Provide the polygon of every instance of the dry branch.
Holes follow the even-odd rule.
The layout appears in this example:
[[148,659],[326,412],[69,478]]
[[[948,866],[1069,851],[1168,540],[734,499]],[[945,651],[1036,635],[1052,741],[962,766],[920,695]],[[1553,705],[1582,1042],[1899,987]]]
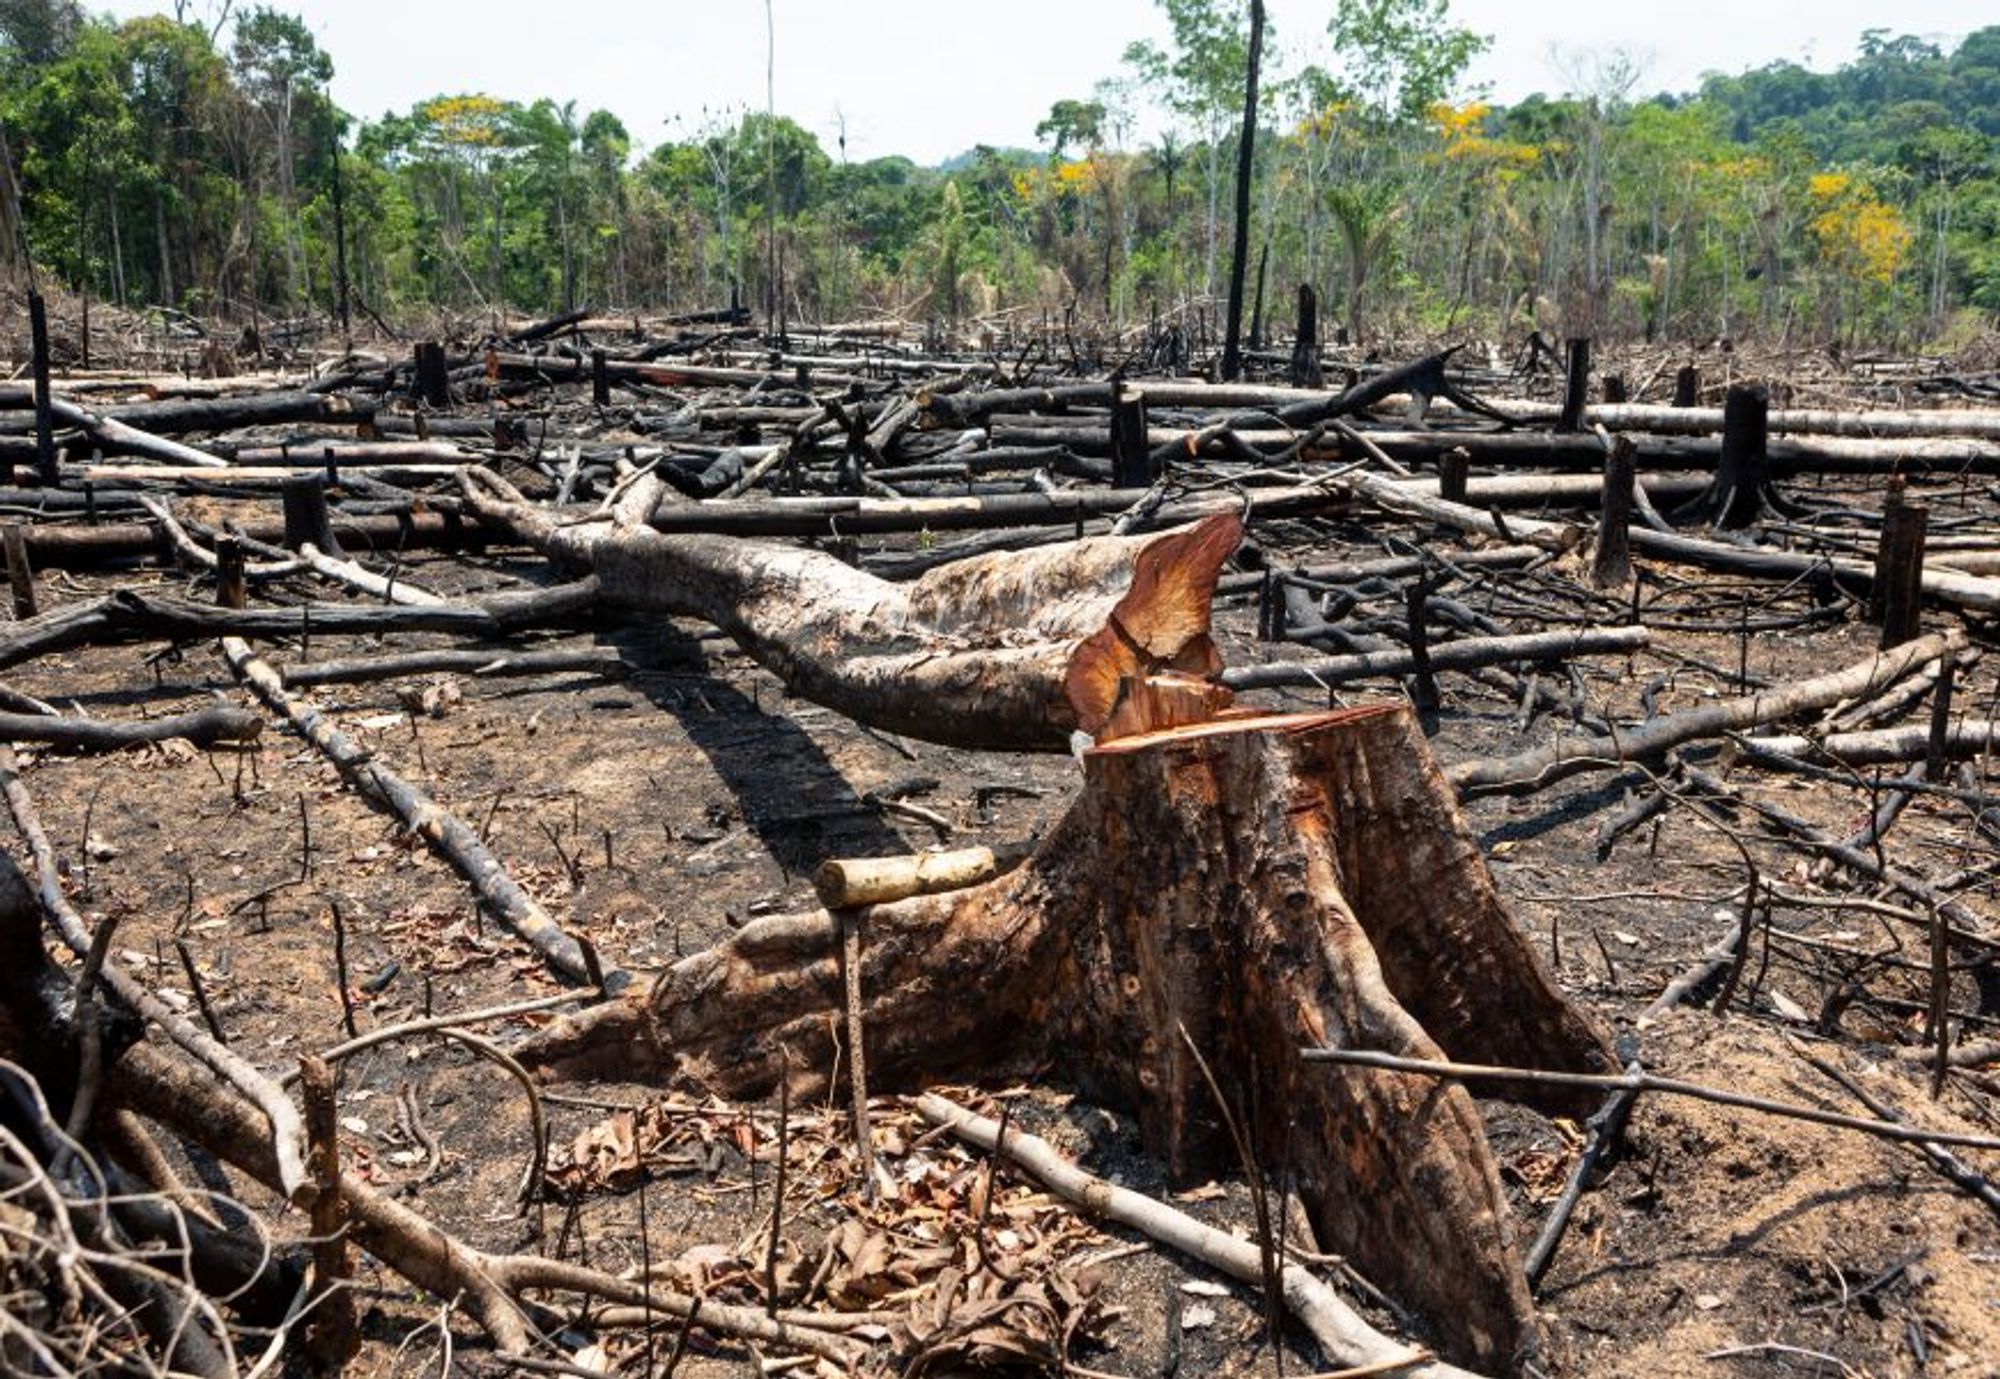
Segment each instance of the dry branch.
[[578,983],[590,978],[582,948],[518,884],[473,829],[381,763],[373,753],[328,721],[318,710],[286,691],[280,676],[239,638],[225,637],[221,649],[232,670],[275,713],[288,720],[367,800],[394,813],[406,827],[449,863],[472,885],[482,905],[503,927],[529,944],[560,976]]
[[[271,1178],[288,1199],[300,1199],[310,1181],[305,1165],[303,1124],[293,1103],[273,1081],[173,1010],[114,965],[102,969],[99,979],[127,1006],[158,1026],[177,1044],[261,1111],[269,1128],[252,1132],[265,1141],[273,1172]],[[60,864],[32,805],[11,747],[0,745],[0,789],[32,858],[36,897],[45,920],[79,960],[89,953],[93,936],[66,898]],[[14,868],[8,861],[0,885],[14,885]],[[0,918],[10,912],[10,904],[0,902]]]
[[64,750],[113,751],[180,738],[204,748],[223,743],[248,743],[257,740],[264,724],[261,716],[233,705],[212,704],[191,712],[150,720],[117,722],[91,718],[0,712],[0,739],[17,743],[36,743]]
[[1655,718],[1627,732],[1577,739],[1560,739],[1546,747],[1507,757],[1493,757],[1457,763],[1447,774],[1463,799],[1498,793],[1526,793],[1582,773],[1614,769],[1627,762],[1654,762],[1672,747],[1783,720],[1797,714],[1875,692],[1941,655],[1955,654],[1966,644],[1963,632],[1932,635],[1830,673],[1773,690]]

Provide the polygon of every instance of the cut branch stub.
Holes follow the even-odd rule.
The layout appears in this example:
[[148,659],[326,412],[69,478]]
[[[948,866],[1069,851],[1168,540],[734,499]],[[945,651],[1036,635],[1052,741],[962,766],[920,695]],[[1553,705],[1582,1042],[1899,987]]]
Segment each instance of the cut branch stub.
[[[1145,1141],[1184,1179],[1222,1166],[1218,1115],[1181,1030],[1239,1098],[1267,1170],[1289,1163],[1321,1240],[1426,1318],[1443,1352],[1470,1365],[1503,1366],[1534,1337],[1533,1311],[1479,1112],[1463,1088],[1396,1074],[1308,1067],[1298,1050],[1323,1045],[1589,1071],[1615,1066],[1602,1032],[1564,999],[1501,905],[1480,854],[1407,709],[1380,707],[1326,714],[1250,715],[1122,738],[1085,754],[1083,794],[1022,869],[976,888],[860,910],[869,1068],[877,1091],[1005,1068],[1049,1069],[1104,1103],[1135,1109]],[[664,1074],[670,1081],[736,1097],[766,1092],[783,1073],[776,1049],[791,1049],[795,1078],[816,1094],[838,1063],[830,1018],[844,1000],[839,920],[824,912],[763,920],[669,970],[645,998],[600,1007],[539,1037],[527,1056],[558,1067]],[[1546,1105],[1544,1092],[1509,1089]]]

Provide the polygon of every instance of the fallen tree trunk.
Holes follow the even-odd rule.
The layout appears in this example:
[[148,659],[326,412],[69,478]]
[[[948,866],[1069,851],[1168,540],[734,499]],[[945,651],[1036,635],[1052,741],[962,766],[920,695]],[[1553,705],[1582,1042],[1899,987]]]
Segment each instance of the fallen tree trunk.
[[[1891,472],[2000,474],[2000,441],[1979,437],[1939,437],[1908,439],[1796,436],[1770,439],[1767,451],[1773,473],[1782,476],[1825,473],[1886,474]],[[1447,452],[1463,448],[1475,464],[1499,468],[1544,467],[1585,471],[1602,465],[1603,447],[1593,435],[1537,432],[1368,430],[1359,432],[1393,458],[1403,462],[1433,462]],[[1089,455],[1109,452],[1108,419],[1013,417],[995,417],[990,431],[995,446],[1060,446]],[[1721,439],[1702,436],[1662,436],[1627,431],[1634,438],[1640,460],[1646,467],[1713,470],[1722,453]],[[1210,449],[1224,454],[1224,442],[1199,430],[1155,425],[1148,429],[1149,444],[1193,455]],[[1288,451],[1300,443],[1298,433],[1271,428],[1240,427],[1229,431],[1227,440],[1268,454]],[[1347,458],[1347,449],[1330,437],[1306,446],[1302,455],[1315,461]]]
[[494,637],[512,629],[566,619],[590,609],[599,597],[595,581],[584,580],[555,588],[495,597],[480,603],[380,606],[341,604],[307,604],[290,608],[232,609],[181,600],[151,597],[127,589],[84,603],[69,605],[27,621],[0,627],[0,668],[79,645],[234,636],[259,639],[400,631],[437,631]]
[[[1565,661],[1575,656],[1625,654],[1646,648],[1651,635],[1641,627],[1621,627],[1467,639],[1430,645],[1424,657],[1431,670],[1463,670],[1520,662]],[[1415,652],[1399,649],[1232,668],[1222,672],[1221,683],[1235,691],[1283,686],[1312,687],[1414,673],[1419,663]],[[1302,641],[1311,635],[1309,628],[1294,632]]]
[[[1052,493],[1022,493],[967,497],[891,499],[845,498],[803,498],[725,499],[664,506],[652,516],[652,525],[661,532],[762,537],[846,536],[896,532],[964,530],[1036,525],[1120,514],[1150,498],[1151,489],[1092,489]],[[1255,512],[1268,516],[1295,515],[1341,508],[1346,498],[1335,486],[1311,486],[1254,490]],[[1155,524],[1176,524],[1243,509],[1242,499],[1232,492],[1169,501],[1148,519]]]
[[1577,774],[1657,761],[1667,750],[1688,742],[1781,721],[1793,715],[1873,693],[1939,656],[1954,655],[1966,644],[1964,632],[1928,636],[1832,672],[1767,692],[1728,700],[1650,720],[1628,732],[1557,741],[1539,749],[1507,757],[1495,757],[1457,763],[1447,774],[1462,799],[1498,793],[1528,793]]
[[[1817,436],[1890,439],[1973,438],[2000,441],[2000,409],[1939,409],[1923,410],[1838,411],[1823,409],[1773,409],[1767,423],[1773,435]],[[1715,435],[1723,430],[1724,409],[1637,404],[1607,404],[1587,407],[1583,419],[1586,428],[1597,424],[1612,432],[1634,431],[1665,435]],[[1490,405],[1520,423],[1553,423],[1559,414],[1559,408],[1546,404],[1499,401]]]
[[[94,526],[35,523],[26,525],[24,533],[29,553],[37,568],[83,569],[123,559],[172,556],[172,544],[156,523],[126,522]],[[481,544],[486,538],[478,524],[459,520],[455,513],[420,511],[399,515],[358,517],[335,512],[331,519],[344,547],[353,550],[453,549]],[[269,543],[279,542],[286,532],[282,518],[269,513],[245,518],[238,525],[247,537]]]
[[[1083,794],[1022,868],[977,888],[852,911],[861,926],[869,1076],[877,1089],[1012,1067],[1050,1065],[1091,1097],[1136,1110],[1143,1137],[1182,1180],[1212,1167],[1218,1148],[1216,1115],[1192,1049],[1243,1095],[1242,1118],[1266,1166],[1289,1162],[1319,1238],[1428,1319],[1441,1353],[1464,1364],[1503,1367],[1534,1335],[1535,1319],[1479,1113],[1464,1092],[1390,1074],[1308,1075],[1300,1047],[1371,1048],[1419,1056],[1519,1058],[1525,1066],[1600,1071],[1616,1067],[1601,1031],[1563,997],[1502,906],[1481,856],[1406,709],[1377,707],[1320,715],[1244,715],[1120,739],[1085,754]],[[764,1093],[789,1069],[801,1092],[819,1096],[839,1065],[832,1015],[843,1007],[842,916],[824,912],[754,921],[724,945],[676,964],[643,996],[596,1007],[532,1037],[519,1056],[568,1071],[657,1077],[730,1097]]]
[[[1848,589],[1865,593],[1875,581],[1872,563],[1703,539],[1634,524],[1628,535],[1634,551],[1663,561],[1721,572],[1791,580],[1822,576]],[[1424,493],[1417,487],[1378,475],[1356,472],[1342,476],[1338,483],[1355,496],[1397,515],[1425,518],[1464,532],[1510,541],[1525,541],[1553,551],[1571,550],[1583,537],[1580,527],[1529,518],[1496,519],[1492,513]],[[1938,603],[1971,611],[2000,613],[2000,579],[1967,574],[1937,562],[1926,562],[1922,576],[1923,594]]]
[[1209,677],[1221,666],[1208,635],[1211,599],[1220,568],[1241,539],[1241,522],[1221,514],[1184,529],[1145,537],[1104,537],[1021,553],[969,559],[900,585],[865,573],[826,553],[694,533],[667,536],[646,523],[664,488],[652,475],[638,481],[607,520],[564,525],[484,471],[468,471],[461,480],[473,510],[552,558],[593,572],[605,597],[628,606],[711,621],[796,693],[869,725],[947,744],[981,748],[1063,750],[1076,730],[1094,735],[1108,723],[1119,703],[1122,679],[1170,672]]
[[[345,399],[295,390],[223,397],[159,401],[119,406],[91,416],[90,423],[73,418],[84,410],[72,404],[58,402],[56,414],[64,423],[90,429],[99,422],[111,425],[107,438],[144,440],[195,432],[218,432],[250,427],[310,423],[362,424],[373,416],[373,407],[358,407]],[[32,406],[32,392],[18,388],[0,388],[0,411]],[[0,419],[0,433],[30,430],[32,424],[24,420]]]

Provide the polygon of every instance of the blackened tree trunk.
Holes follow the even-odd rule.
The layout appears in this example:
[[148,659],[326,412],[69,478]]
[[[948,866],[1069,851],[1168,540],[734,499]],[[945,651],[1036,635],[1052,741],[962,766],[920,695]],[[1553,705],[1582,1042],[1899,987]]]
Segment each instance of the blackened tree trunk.
[[1225,381],[1234,381],[1241,373],[1241,325],[1248,252],[1255,142],[1259,97],[1259,74],[1265,19],[1264,0],[1251,0],[1251,25],[1246,73],[1244,118],[1239,140],[1234,231],[1222,376]]

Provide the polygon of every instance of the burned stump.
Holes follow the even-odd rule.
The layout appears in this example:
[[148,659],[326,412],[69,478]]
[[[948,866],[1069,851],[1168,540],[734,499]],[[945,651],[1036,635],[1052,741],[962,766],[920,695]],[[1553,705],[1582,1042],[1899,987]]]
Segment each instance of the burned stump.
[[[1427,1321],[1443,1354],[1470,1365],[1503,1367],[1532,1345],[1536,1321],[1479,1110],[1462,1087],[1404,1074],[1306,1065],[1299,1050],[1320,1045],[1565,1070],[1606,1070],[1613,1064],[1602,1032],[1564,998],[1503,907],[1481,856],[1407,709],[1386,706],[1289,716],[1241,713],[1116,739],[1084,754],[1082,794],[1023,867],[978,887],[851,911],[863,928],[861,979],[870,1077],[878,1091],[1004,1070],[1043,1069],[1107,1104],[1136,1110],[1145,1142],[1182,1178],[1216,1165],[1221,1121],[1191,1049],[1198,1049],[1236,1104],[1268,1172],[1288,1166],[1325,1249],[1339,1252]],[[676,964],[643,996],[601,1007],[543,1033],[525,1056],[561,1070],[648,1076],[730,1097],[765,1093],[789,1066],[798,1092],[821,1092],[845,1062],[836,1042],[844,989],[842,916],[824,911],[755,921],[722,945]]]

